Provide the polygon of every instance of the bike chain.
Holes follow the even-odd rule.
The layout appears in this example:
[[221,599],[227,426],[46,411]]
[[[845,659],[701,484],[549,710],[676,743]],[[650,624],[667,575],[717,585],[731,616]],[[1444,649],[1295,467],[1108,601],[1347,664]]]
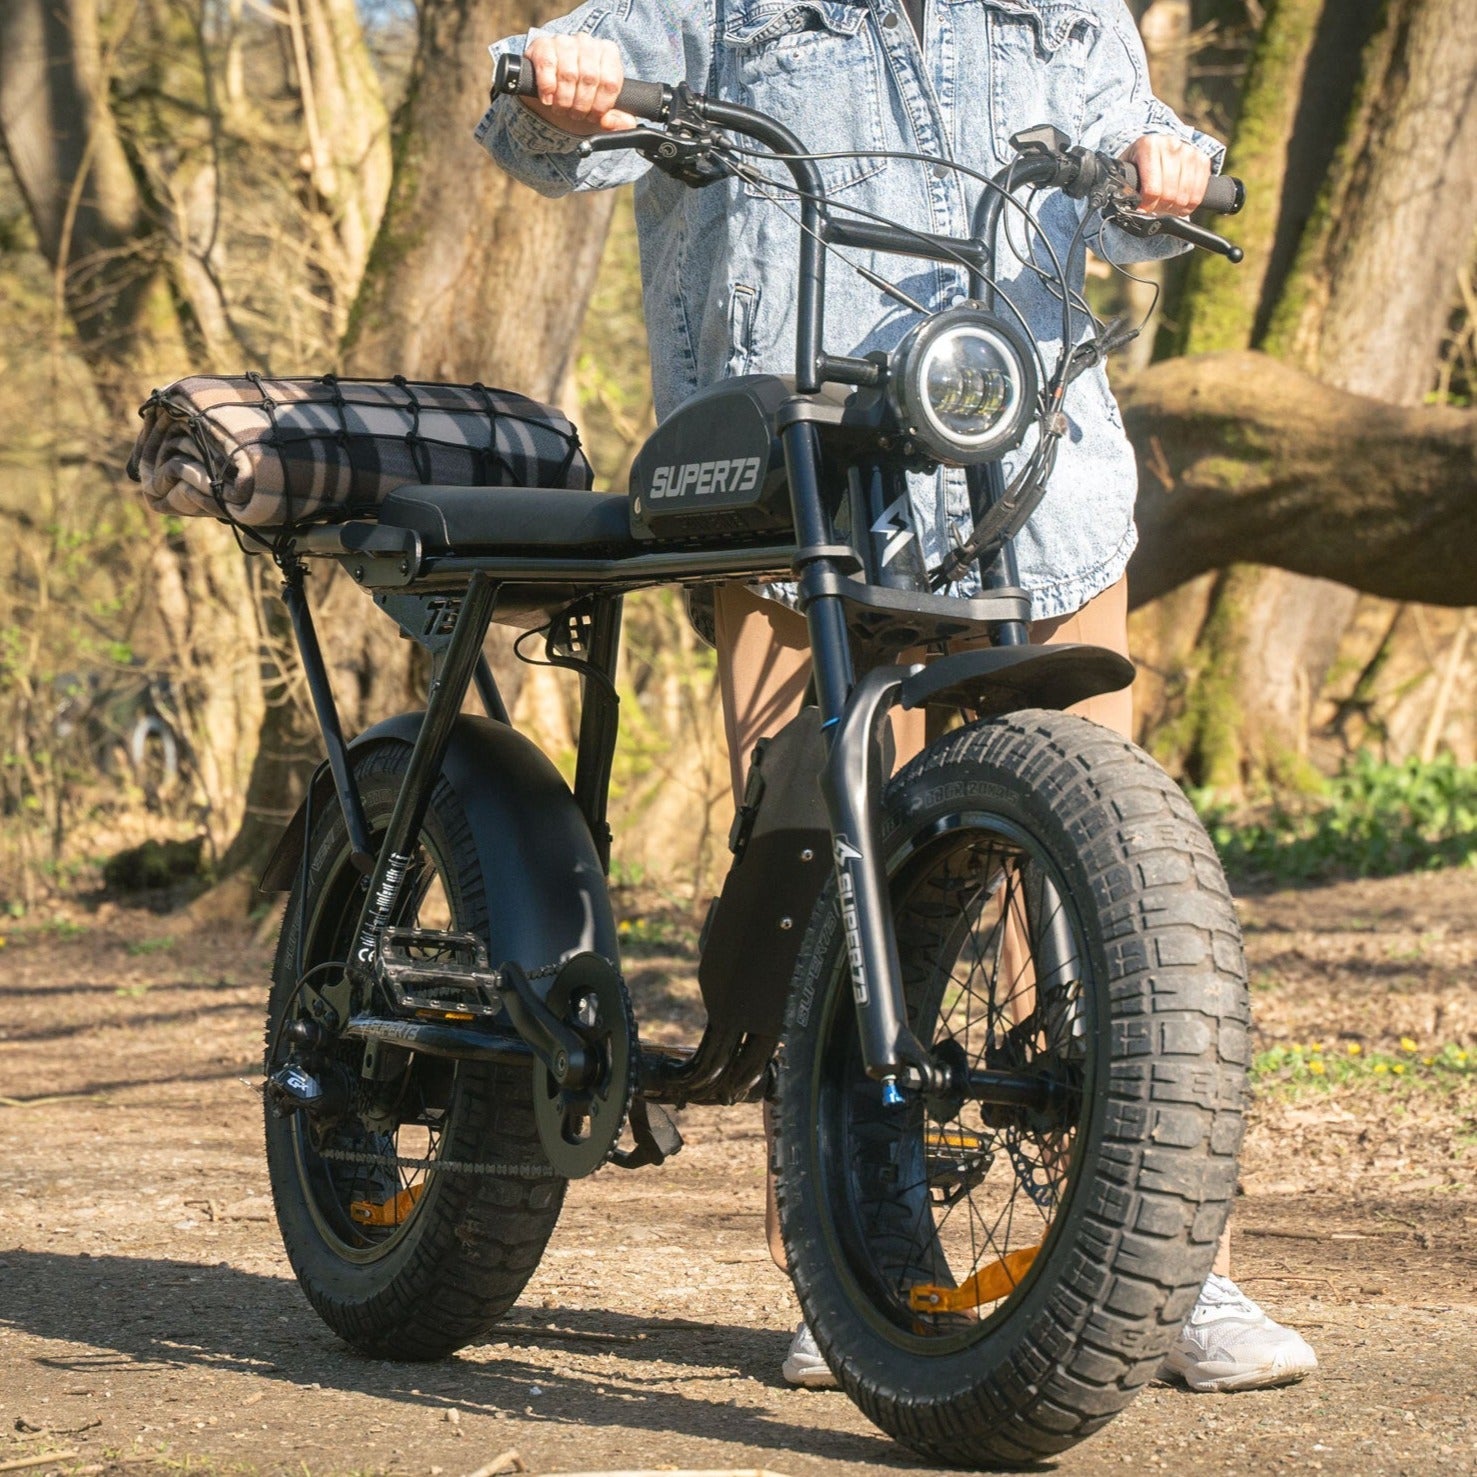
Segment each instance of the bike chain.
[[438,1170],[450,1173],[487,1175],[510,1178],[541,1179],[555,1176],[551,1165],[541,1165],[487,1162],[447,1161],[338,1149],[315,1150],[319,1158],[330,1161],[432,1171]]
[[[329,1148],[315,1150],[319,1158],[329,1161],[385,1167],[527,1179],[544,1179],[555,1175],[551,1165],[418,1159],[407,1156]],[[563,968],[564,960],[526,972],[526,978],[533,980],[557,974]]]

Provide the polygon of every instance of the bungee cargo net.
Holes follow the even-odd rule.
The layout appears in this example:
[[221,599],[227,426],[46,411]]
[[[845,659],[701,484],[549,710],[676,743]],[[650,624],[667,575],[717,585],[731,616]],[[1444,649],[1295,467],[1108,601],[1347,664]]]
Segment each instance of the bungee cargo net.
[[406,485],[507,486],[589,489],[594,479],[574,425],[558,410],[513,392],[483,386],[418,382],[405,379],[269,378],[249,373],[237,376],[190,376],[154,392],[139,410],[143,423],[127,468],[150,508],[158,513],[219,518],[243,531],[296,529],[311,523],[371,516],[389,493]]

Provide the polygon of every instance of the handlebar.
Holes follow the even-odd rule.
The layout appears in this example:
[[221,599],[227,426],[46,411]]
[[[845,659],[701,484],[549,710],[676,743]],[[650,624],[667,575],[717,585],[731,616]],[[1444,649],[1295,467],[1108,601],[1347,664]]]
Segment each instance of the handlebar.
[[[665,119],[672,100],[672,89],[667,85],[628,78],[623,84],[613,108],[650,121],[661,121]],[[526,97],[537,96],[535,69],[525,64],[525,58],[519,55],[504,55],[497,58],[492,94]]]
[[[811,394],[825,382],[876,385],[882,372],[876,360],[826,354],[822,346],[827,251],[841,245],[960,264],[969,270],[969,295],[989,308],[996,294],[990,266],[1001,211],[1021,186],[1055,187],[1078,199],[1089,199],[1125,229],[1136,235],[1169,235],[1239,260],[1240,250],[1202,227],[1180,218],[1134,214],[1139,173],[1131,164],[1071,143],[1056,127],[1044,124],[1012,136],[1017,158],[989,181],[976,206],[971,237],[939,237],[897,225],[863,211],[855,222],[833,216],[815,157],[780,121],[763,112],[692,92],[685,84],[667,85],[627,78],[614,102],[617,109],[666,126],[596,133],[579,141],[582,156],[624,148],[636,149],[656,167],[689,186],[702,187],[739,173],[724,155],[720,129],[749,138],[770,150],[792,177],[799,206],[800,246],[797,278],[796,389]],[[503,55],[497,59],[491,96],[533,97],[537,90],[534,70],[521,55]],[[1204,203],[1211,209],[1233,214],[1244,200],[1240,180],[1215,176]],[[1060,296],[1064,314],[1063,343],[1071,340],[1072,295],[1064,283]]]
[[[1199,208],[1221,214],[1231,215],[1240,212],[1245,202],[1245,192],[1243,182],[1234,176],[1222,175],[1213,175],[1209,181],[1204,197]],[[1140,182],[1137,168],[1130,161],[1119,161],[1124,184],[1137,194]]]
[[[615,108],[641,119],[660,122],[669,119],[675,90],[669,85],[627,78],[614,103]],[[523,56],[511,54],[498,57],[492,89],[493,95],[536,96],[536,75]],[[1244,184],[1236,177],[1216,175],[1210,179],[1201,208],[1220,214],[1234,214],[1240,212],[1245,200]],[[1097,155],[1104,176],[1110,171],[1127,191],[1137,193],[1140,181],[1137,169],[1132,163]]]

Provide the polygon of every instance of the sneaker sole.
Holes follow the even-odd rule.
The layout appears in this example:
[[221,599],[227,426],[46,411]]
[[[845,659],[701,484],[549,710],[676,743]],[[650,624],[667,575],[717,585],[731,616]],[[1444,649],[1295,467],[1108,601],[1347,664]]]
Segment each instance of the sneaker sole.
[[1317,1364],[1288,1366],[1270,1370],[1233,1364],[1196,1364],[1194,1360],[1177,1358],[1172,1353],[1165,1361],[1164,1371],[1181,1380],[1195,1393],[1227,1393],[1275,1387],[1297,1383],[1315,1370]]
[[782,1366],[781,1372],[785,1381],[792,1386],[809,1389],[833,1389],[840,1388],[838,1382],[828,1367],[823,1364],[817,1367],[812,1365],[798,1366],[794,1365],[787,1359]]

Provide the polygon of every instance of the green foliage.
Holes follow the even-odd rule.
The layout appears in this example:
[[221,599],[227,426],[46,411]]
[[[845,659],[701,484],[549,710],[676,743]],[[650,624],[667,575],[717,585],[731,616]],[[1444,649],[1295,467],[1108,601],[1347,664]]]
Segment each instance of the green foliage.
[[696,953],[697,931],[685,916],[673,910],[662,912],[638,914],[620,919],[618,931],[623,957],[642,957],[672,955],[692,956]]
[[1353,1041],[1326,1047],[1321,1043],[1277,1045],[1254,1056],[1251,1076],[1259,1092],[1326,1091],[1336,1087],[1369,1085],[1389,1092],[1414,1085],[1448,1089],[1464,1082],[1477,1081],[1477,1054],[1455,1042],[1426,1050],[1410,1037],[1402,1037],[1396,1051],[1367,1050],[1362,1043]]
[[1190,792],[1229,873],[1234,877],[1285,883],[1348,876],[1377,876],[1477,862],[1477,766],[1461,766],[1447,755],[1426,763],[1413,759],[1393,765],[1364,750],[1335,777],[1319,781],[1309,796],[1281,797],[1255,814],[1221,805],[1212,790]]
[[172,933],[159,936],[134,940],[125,945],[125,953],[131,957],[143,957],[158,953],[166,953],[173,949],[177,941]]

